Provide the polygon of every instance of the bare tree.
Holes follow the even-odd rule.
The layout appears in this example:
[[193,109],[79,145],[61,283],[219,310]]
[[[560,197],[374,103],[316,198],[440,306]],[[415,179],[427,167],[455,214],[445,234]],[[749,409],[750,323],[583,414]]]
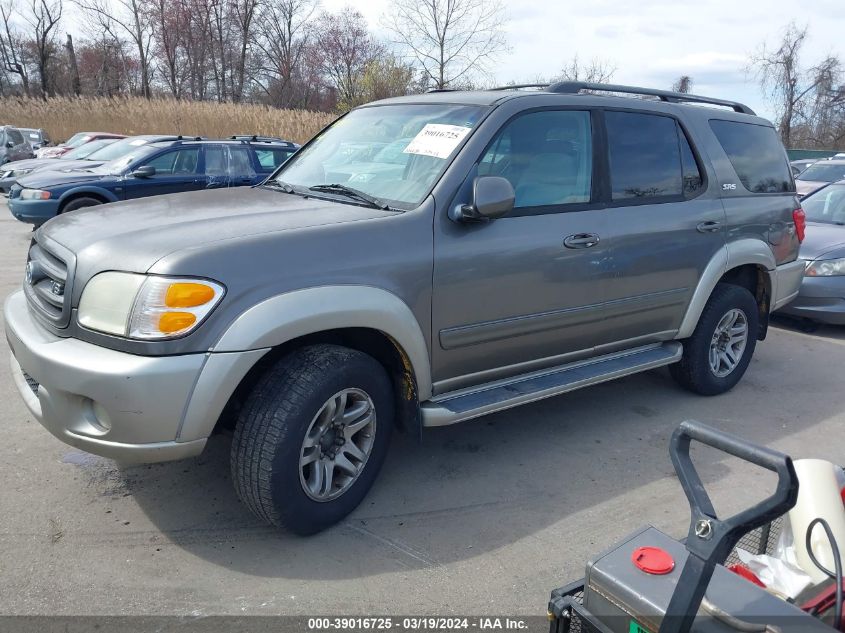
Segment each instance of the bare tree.
[[617,69],[612,62],[598,58],[594,58],[585,64],[580,61],[578,55],[575,55],[571,61],[565,66],[561,70],[556,80],[575,81],[582,81],[590,83],[607,83],[611,81]]
[[62,0],[30,0],[29,9],[24,18],[32,29],[32,33],[40,82],[41,94],[45,99],[50,91],[48,66],[56,51],[55,39],[57,34],[57,28],[62,16]]
[[152,37],[150,24],[143,0],[81,0],[75,0],[79,7],[91,18],[95,21],[101,30],[115,40],[119,41],[124,37],[128,37],[136,49],[138,59],[140,66],[140,89],[141,95],[147,98],[151,98],[152,59],[150,50]]
[[71,93],[75,96],[80,96],[81,92],[81,83],[78,64],[75,49],[73,42],[72,35],[67,32],[65,48],[67,52],[69,73],[70,73],[70,83]]
[[383,25],[393,34],[394,41],[408,53],[419,64],[425,79],[437,89],[442,89],[467,82],[473,75],[486,74],[490,63],[507,50],[504,28],[504,9],[500,0],[393,0]]
[[686,94],[691,93],[692,89],[693,81],[692,77],[688,75],[680,75],[675,81],[672,85],[671,90],[675,92]]
[[349,109],[363,103],[363,79],[367,66],[374,61],[381,52],[381,48],[371,37],[363,15],[351,7],[347,7],[335,14],[323,12],[318,18],[315,27],[318,47],[321,53],[321,66],[328,82],[337,91],[340,108]]
[[24,59],[23,46],[24,42],[20,34],[15,31],[12,24],[13,5],[9,2],[0,2],[0,16],[3,30],[0,34],[0,61],[6,71],[19,77],[26,96],[30,96],[29,74]]
[[289,106],[294,104],[294,99],[291,89],[297,71],[304,58],[308,45],[309,34],[307,26],[309,19],[313,16],[317,4],[315,0],[266,0],[261,13],[258,46],[261,52],[262,63],[259,69],[262,78],[255,77],[256,83],[264,93],[270,96],[275,105]]

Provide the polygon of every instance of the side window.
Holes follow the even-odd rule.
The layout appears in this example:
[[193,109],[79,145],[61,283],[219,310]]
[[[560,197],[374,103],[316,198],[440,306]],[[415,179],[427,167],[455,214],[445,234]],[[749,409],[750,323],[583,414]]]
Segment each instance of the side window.
[[[605,115],[607,128],[612,200],[617,201],[646,198],[677,197],[684,193],[684,173],[682,169],[682,154],[676,121],[670,117],[648,114],[608,111]],[[691,165],[696,165],[693,157]]]
[[24,139],[20,132],[16,129],[9,129],[8,132],[9,140],[15,144],[15,145],[19,145],[24,143]]
[[710,120],[710,126],[729,159],[742,185],[749,191],[755,193],[782,193],[795,191],[786,154],[774,128],[768,126],[724,120]]
[[165,175],[170,175],[191,174],[196,172],[198,155],[198,149],[183,149],[164,153],[145,163],[156,168],[156,176]]
[[590,202],[592,179],[592,133],[589,111],[556,111],[550,110],[534,112],[519,116],[506,124],[489,145],[478,166],[478,174],[504,177],[511,182],[516,195],[515,208],[521,208]]
[[245,146],[228,146],[229,154],[229,173],[231,176],[246,177],[253,177],[256,173],[251,160],[250,149]]
[[255,149],[255,151],[262,171],[271,172],[281,165],[292,155],[293,151],[271,148]]
[[688,139],[686,135],[680,127],[680,125],[676,123],[679,144],[681,155],[681,164],[683,176],[683,190],[685,195],[691,197],[697,194],[703,187],[703,180],[700,169],[698,165]]

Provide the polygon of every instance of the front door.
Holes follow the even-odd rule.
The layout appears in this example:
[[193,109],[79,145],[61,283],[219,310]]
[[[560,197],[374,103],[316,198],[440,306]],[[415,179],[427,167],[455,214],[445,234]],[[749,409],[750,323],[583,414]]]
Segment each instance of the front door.
[[457,198],[467,197],[474,176],[501,176],[510,180],[516,195],[515,208],[509,215],[493,221],[475,224],[457,223],[447,218],[447,209],[439,209],[435,227],[435,256],[432,313],[432,365],[436,392],[442,392],[588,356],[604,330],[599,304],[604,301],[610,268],[605,213],[596,207],[593,171],[593,120],[589,111],[548,109],[521,114],[507,122],[488,147]]
[[141,178],[129,176],[126,183],[126,198],[136,198],[195,190],[202,188],[205,184],[199,171],[200,167],[199,163],[200,151],[198,147],[168,150],[148,160],[144,164],[155,168],[155,174],[149,177]]

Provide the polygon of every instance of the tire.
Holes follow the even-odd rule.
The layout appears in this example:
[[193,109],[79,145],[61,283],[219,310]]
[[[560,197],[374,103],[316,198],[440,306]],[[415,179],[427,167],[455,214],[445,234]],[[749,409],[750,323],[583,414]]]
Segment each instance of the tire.
[[[683,341],[683,355],[680,361],[670,366],[670,373],[681,386],[698,394],[710,396],[727,392],[737,384],[747,369],[756,346],[759,324],[758,307],[754,296],[746,288],[729,284],[718,284],[711,295],[703,310],[692,336]],[[717,328],[730,322],[731,315],[737,315],[737,320],[733,322],[734,332],[738,331],[744,321],[746,331],[744,344],[740,353],[738,343],[729,343],[725,340],[729,335],[725,331],[720,341],[716,340]],[[720,345],[725,345],[724,358],[719,353]],[[711,356],[711,345],[715,346],[715,358]],[[719,370],[714,367],[714,363],[718,364]],[[732,361],[734,366],[728,369]]]
[[[386,455],[395,415],[391,381],[383,366],[367,354],[339,346],[321,344],[302,348],[279,360],[262,375],[246,400],[236,425],[230,457],[233,482],[238,496],[256,516],[273,525],[301,535],[316,533],[341,520],[359,505],[374,482]],[[331,403],[338,404],[344,392],[349,424],[342,432],[330,419]],[[372,425],[351,431],[368,416],[354,417],[355,407],[365,410],[367,398],[374,414]],[[331,470],[335,486],[325,488],[325,470],[317,466],[339,464]],[[345,458],[347,466],[359,467],[354,478],[339,466]],[[346,435],[347,431],[356,433],[350,440]],[[359,452],[354,455],[351,440]],[[312,459],[305,467],[300,461]],[[367,457],[360,459],[360,454],[369,452]],[[342,447],[335,442],[347,442]]]
[[76,210],[81,208],[104,204],[101,200],[91,197],[79,197],[70,201],[62,207],[60,213],[64,213]]

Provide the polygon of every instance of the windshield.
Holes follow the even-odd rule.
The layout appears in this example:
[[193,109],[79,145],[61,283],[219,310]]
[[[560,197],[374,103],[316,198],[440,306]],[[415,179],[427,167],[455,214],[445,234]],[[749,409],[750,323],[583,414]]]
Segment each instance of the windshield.
[[481,118],[485,110],[478,106],[443,104],[404,104],[369,107],[354,110],[324,131],[304,149],[295,154],[274,177],[278,181],[305,190],[318,185],[341,184],[382,200],[394,207],[410,209],[420,204],[445,169],[457,148]]
[[159,149],[152,146],[140,146],[126,153],[120,157],[96,167],[91,170],[96,173],[110,175],[118,175],[123,174],[128,167],[136,162],[150,155]]
[[89,160],[94,160],[106,162],[123,156],[135,149],[144,146],[150,141],[144,138],[126,138],[110,144],[106,147],[99,148],[89,156]]
[[74,135],[63,144],[66,147],[76,148],[90,140],[91,136],[87,134],[83,133],[78,133]]
[[802,200],[802,205],[808,221],[841,225],[845,223],[845,184],[833,184]]
[[799,179],[807,181],[830,182],[834,182],[845,178],[845,163],[834,164],[818,162],[808,167],[800,174]]
[[107,145],[115,141],[104,139],[102,140],[92,141],[72,150],[61,157],[64,160],[85,159],[98,150],[103,148]]

